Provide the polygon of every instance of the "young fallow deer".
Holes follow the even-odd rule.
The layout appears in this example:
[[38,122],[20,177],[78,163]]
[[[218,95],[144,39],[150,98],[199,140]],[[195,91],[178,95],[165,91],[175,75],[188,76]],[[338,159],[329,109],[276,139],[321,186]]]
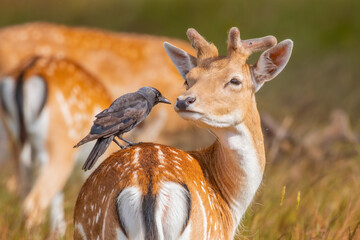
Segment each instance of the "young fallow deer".
[[39,57],[34,57],[11,72],[0,83],[0,93],[2,116],[4,124],[8,130],[9,136],[12,140],[14,158],[17,169],[18,183],[23,200],[23,207],[26,227],[30,228],[41,223],[46,215],[46,209],[51,206],[50,216],[51,230],[61,235],[65,233],[66,223],[64,217],[62,190],[73,169],[77,152],[72,146],[82,136],[86,134],[91,126],[94,115],[111,104],[112,99],[102,84],[81,67],[70,60],[61,58]]
[[[217,49],[214,45],[209,43],[192,28],[187,31],[188,38],[197,52],[197,58],[168,43],[163,44],[167,53],[185,80],[187,87],[186,92],[179,97],[175,105],[175,110],[184,118],[211,130],[218,137],[213,145],[201,151],[186,152],[170,147],[157,144],[145,143],[115,153],[102,163],[87,180],[80,191],[76,205],[74,219],[76,239],[232,239],[244,213],[251,202],[262,180],[265,163],[263,136],[261,131],[259,114],[256,105],[255,94],[265,82],[270,80],[280,73],[290,58],[293,44],[291,40],[285,40],[278,44],[275,37],[270,36],[256,39],[241,40],[238,28],[232,28],[228,34],[228,57],[219,57]],[[250,66],[245,62],[252,52],[265,50],[254,66]]]

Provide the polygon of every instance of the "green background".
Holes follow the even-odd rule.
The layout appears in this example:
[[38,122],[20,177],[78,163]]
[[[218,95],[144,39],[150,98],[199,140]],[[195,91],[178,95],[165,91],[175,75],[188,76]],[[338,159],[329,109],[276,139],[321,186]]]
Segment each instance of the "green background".
[[[360,80],[360,61],[359,57],[360,49],[360,1],[352,0],[334,0],[330,1],[320,0],[274,0],[270,1],[262,0],[245,1],[185,0],[154,0],[150,1],[140,0],[60,0],[56,1],[40,0],[0,0],[0,27],[32,21],[48,21],[70,25],[95,27],[124,32],[133,32],[168,36],[185,39],[185,32],[187,28],[194,27],[210,41],[217,45],[221,53],[225,54],[227,31],[233,26],[239,27],[243,39],[272,35],[276,36],[279,41],[290,37],[294,42],[294,51],[290,61],[284,72],[275,80],[258,93],[259,110],[269,112],[279,119],[289,114],[294,117],[296,123],[305,123],[310,127],[314,125],[327,123],[330,110],[338,108],[344,109],[350,116],[355,129],[360,129],[359,121],[354,121],[360,116],[359,112],[360,98],[359,94]],[[256,55],[249,60],[255,61]]]

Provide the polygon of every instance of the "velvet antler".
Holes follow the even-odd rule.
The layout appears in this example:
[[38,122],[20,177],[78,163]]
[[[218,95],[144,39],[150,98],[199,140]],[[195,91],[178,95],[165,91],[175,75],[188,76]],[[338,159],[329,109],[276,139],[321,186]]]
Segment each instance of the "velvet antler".
[[242,55],[246,57],[246,58],[250,56],[252,53],[265,50],[268,49],[277,44],[277,39],[273,36],[266,36],[266,37],[243,40],[240,39],[240,32],[238,28],[234,27],[230,29],[228,39],[228,54],[229,56],[234,53],[237,53]]
[[190,27],[187,31],[187,35],[189,40],[194,48],[195,49],[197,50],[197,56],[198,60],[200,60],[208,58],[213,58],[218,56],[218,51],[215,45],[206,41],[195,29],[191,28]]

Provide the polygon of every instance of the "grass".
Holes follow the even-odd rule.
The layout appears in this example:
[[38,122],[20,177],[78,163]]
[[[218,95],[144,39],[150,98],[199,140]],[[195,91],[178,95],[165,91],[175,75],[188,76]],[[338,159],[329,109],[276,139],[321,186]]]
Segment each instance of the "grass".
[[[24,228],[24,224],[21,212],[21,200],[16,192],[10,191],[7,188],[7,184],[12,175],[12,167],[10,163],[6,163],[2,165],[2,170],[0,173],[0,239],[7,240],[17,240],[34,239],[32,240],[51,239],[48,217],[46,223],[30,232],[26,231]],[[74,206],[78,192],[79,192],[83,179],[79,171],[75,171],[65,188],[65,200],[64,205],[67,224],[67,231],[64,239],[72,239],[73,231],[73,221],[72,219]]]
[[[242,236],[238,239],[360,239],[360,174],[360,156],[348,158],[318,162],[313,162],[302,159],[295,162],[284,161],[279,164],[268,164],[262,187],[252,206],[247,212],[243,226],[240,230]],[[284,186],[286,190],[284,195]]]
[[[360,239],[360,155],[345,156],[337,158],[330,158],[326,160],[315,162],[304,157],[293,159],[289,157],[284,157],[275,163],[267,163],[263,183],[253,203],[247,212],[236,239],[242,240],[249,239],[349,239]],[[16,194],[8,191],[5,185],[11,174],[11,164],[5,164],[0,175],[0,239],[49,239],[49,222],[30,233],[24,230],[21,216],[20,200]],[[79,169],[72,176],[65,188],[65,209],[68,228],[64,239],[72,239],[73,228],[72,223],[73,210],[75,202],[82,180]]]

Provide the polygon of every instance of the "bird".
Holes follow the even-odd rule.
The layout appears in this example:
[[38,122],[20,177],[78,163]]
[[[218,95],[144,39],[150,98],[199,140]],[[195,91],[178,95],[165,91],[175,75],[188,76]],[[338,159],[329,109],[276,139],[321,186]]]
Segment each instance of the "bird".
[[[110,107],[97,114],[94,121],[89,134],[73,147],[76,148],[90,141],[97,140],[97,141],[84,164],[82,168],[85,171],[91,169],[97,160],[106,150],[112,141],[116,143],[121,149],[137,144],[138,143],[133,143],[123,138],[122,134],[128,132],[144,120],[156,104],[161,103],[171,104],[169,100],[162,96],[162,94],[156,89],[152,87],[142,87],[137,91],[132,93],[128,93],[117,98],[110,106]],[[127,146],[123,146],[114,138],[117,137],[128,144]]]

